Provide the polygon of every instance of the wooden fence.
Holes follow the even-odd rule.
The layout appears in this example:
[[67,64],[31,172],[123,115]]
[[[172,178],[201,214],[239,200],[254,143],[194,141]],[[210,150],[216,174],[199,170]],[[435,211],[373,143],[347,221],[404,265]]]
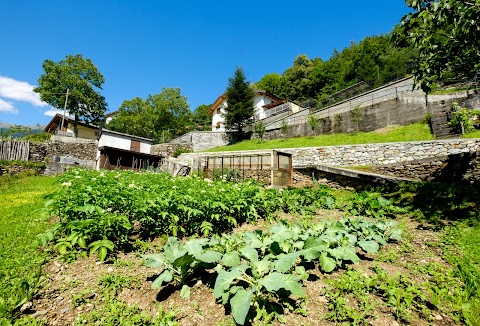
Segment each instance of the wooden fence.
[[28,161],[29,155],[29,140],[5,139],[0,139],[0,160],[13,160]]

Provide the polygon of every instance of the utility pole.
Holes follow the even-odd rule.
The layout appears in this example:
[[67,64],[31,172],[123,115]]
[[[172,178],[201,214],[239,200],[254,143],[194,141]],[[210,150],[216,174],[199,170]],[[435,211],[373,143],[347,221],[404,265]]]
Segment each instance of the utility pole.
[[66,109],[69,93],[69,89],[67,89],[65,102],[64,105],[64,110],[62,118],[61,129],[62,132],[63,130],[65,117],[66,113]]

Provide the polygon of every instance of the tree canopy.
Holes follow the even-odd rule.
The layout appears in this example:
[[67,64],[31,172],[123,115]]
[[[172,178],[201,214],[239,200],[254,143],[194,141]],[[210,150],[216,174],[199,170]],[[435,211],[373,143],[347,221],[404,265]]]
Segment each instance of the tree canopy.
[[237,136],[237,140],[245,139],[245,127],[253,122],[254,108],[254,92],[250,85],[246,80],[246,77],[242,68],[238,67],[235,71],[233,77],[228,79],[228,86],[226,90],[227,107],[225,110],[225,118],[224,123],[227,129],[235,131]]
[[80,54],[75,55],[67,55],[65,59],[57,62],[46,59],[42,65],[44,72],[38,80],[38,87],[34,88],[34,91],[40,94],[41,100],[46,102],[58,109],[63,109],[66,97],[67,89],[69,93],[66,109],[70,115],[74,115],[75,119],[75,129],[80,120],[96,124],[100,124],[103,120],[105,112],[107,108],[107,104],[105,99],[98,90],[102,89],[102,85],[105,81],[103,76],[89,58],[85,58]]
[[109,129],[142,137],[150,138],[160,142],[167,141],[176,136],[184,134],[192,123],[192,113],[189,108],[186,97],[182,95],[179,88],[163,88],[159,94],[150,95],[144,100],[139,97],[124,101],[117,112],[107,126]]
[[424,91],[429,92],[433,83],[447,73],[451,73],[457,77],[471,78],[480,70],[480,28],[478,22],[480,15],[480,0],[407,0],[406,4],[414,11],[405,16],[394,32],[395,43],[400,46],[410,46],[419,50],[419,63],[416,67],[414,73],[416,80],[421,86]]

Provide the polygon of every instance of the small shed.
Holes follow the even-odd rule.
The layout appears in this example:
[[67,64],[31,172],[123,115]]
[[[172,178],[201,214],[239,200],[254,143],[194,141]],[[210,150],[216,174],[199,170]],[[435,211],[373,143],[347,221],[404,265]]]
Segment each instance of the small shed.
[[267,150],[263,151],[252,151],[232,152],[208,153],[195,157],[193,161],[192,173],[204,173],[206,177],[214,179],[221,178],[232,180],[238,180],[255,179],[273,187],[286,187],[292,185],[293,168],[292,167],[292,156],[291,154],[275,150]]
[[119,132],[103,129],[100,133],[98,141],[97,165],[97,169],[130,169],[137,170],[151,168],[157,168],[161,166],[163,162],[163,157],[158,155],[154,155],[150,153],[151,147],[153,140],[141,137],[125,134]]

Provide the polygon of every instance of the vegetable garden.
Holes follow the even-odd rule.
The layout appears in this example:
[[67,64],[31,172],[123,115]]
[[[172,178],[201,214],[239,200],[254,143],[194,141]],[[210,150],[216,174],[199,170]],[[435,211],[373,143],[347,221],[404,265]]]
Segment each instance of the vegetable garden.
[[[44,215],[56,220],[51,228],[36,237],[35,244],[56,258],[44,268],[59,275],[50,276],[52,292],[46,286],[36,305],[47,306],[52,293],[67,291],[74,294],[68,302],[76,309],[62,308],[70,316],[69,322],[80,324],[117,324],[122,321],[131,324],[167,325],[200,323],[210,315],[216,315],[214,324],[226,325],[235,324],[325,324],[343,322],[360,325],[374,323],[377,318],[389,322],[424,324],[440,319],[449,323],[472,323],[478,303],[475,294],[464,296],[462,280],[444,260],[432,259],[420,264],[414,260],[426,253],[425,245],[414,246],[418,223],[409,220],[422,214],[411,206],[411,198],[393,193],[387,196],[375,191],[359,192],[334,190],[318,184],[312,187],[279,189],[265,188],[254,181],[235,183],[192,177],[179,178],[147,172],[72,170],[59,177],[57,192],[46,197]],[[143,301],[127,304],[119,298],[125,293],[140,293],[153,295],[153,301],[162,304],[143,311],[139,307]],[[183,306],[194,308],[200,319],[194,322],[181,314]],[[201,313],[205,308],[199,301],[199,293],[211,297],[213,310]],[[443,245],[432,231],[423,231],[421,236],[434,237],[430,245],[434,249]],[[82,285],[80,270],[90,275],[89,286]],[[24,317],[20,321],[32,322],[27,312],[22,307]],[[11,308],[11,314],[18,316],[19,305]],[[65,321],[59,312],[55,318]],[[64,285],[66,277],[73,284]],[[319,307],[318,298],[326,301]],[[442,282],[437,279],[443,270]]]

